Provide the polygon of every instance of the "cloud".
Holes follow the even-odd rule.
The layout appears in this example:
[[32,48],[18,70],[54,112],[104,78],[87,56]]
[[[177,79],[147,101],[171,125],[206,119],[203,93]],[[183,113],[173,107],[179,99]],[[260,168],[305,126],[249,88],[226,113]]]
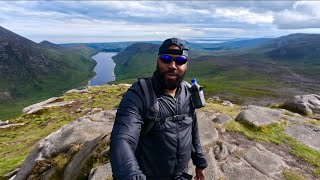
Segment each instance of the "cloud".
[[294,32],[299,29],[303,32],[307,32],[311,27],[314,32],[319,26],[319,2],[303,1],[76,1],[0,1],[0,18],[1,25],[9,29],[35,41],[40,41],[46,39],[55,42],[60,42],[67,41],[71,42],[81,41],[111,41],[111,38],[117,39],[124,38],[140,40],[161,40],[164,38],[172,36],[187,37],[212,37],[216,36],[227,37],[254,37],[262,35],[276,36],[288,32]]
[[292,9],[282,11],[275,15],[274,24],[276,24],[278,28],[283,29],[297,29],[316,28],[320,28],[320,2],[318,1],[299,1],[294,4],[293,5]]

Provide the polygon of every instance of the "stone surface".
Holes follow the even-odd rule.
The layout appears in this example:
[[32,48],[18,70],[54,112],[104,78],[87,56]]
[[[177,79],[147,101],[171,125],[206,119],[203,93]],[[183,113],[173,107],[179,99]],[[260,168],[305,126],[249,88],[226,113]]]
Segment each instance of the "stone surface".
[[91,180],[100,180],[107,179],[112,177],[112,172],[111,165],[112,164],[109,163],[105,164],[101,166],[99,166],[91,170],[90,174],[88,179]]
[[232,120],[232,118],[228,115],[224,114],[220,114],[222,115],[219,115],[211,121],[219,123],[224,124]]
[[[214,180],[219,178],[219,168],[217,160],[216,160],[213,152],[213,148],[212,147],[205,151],[205,155],[208,165],[208,166],[205,171],[206,175],[206,179],[211,180],[211,179]],[[189,164],[189,168],[188,173],[195,177],[195,166],[190,162]]]
[[243,157],[249,164],[260,172],[264,174],[269,176],[273,176],[274,174],[278,173],[278,174],[282,172],[283,167],[285,163],[280,159],[282,158],[266,150],[260,150],[255,147],[250,147],[246,152]]
[[302,114],[320,114],[320,96],[315,94],[309,94],[307,95],[302,95],[294,96],[294,98],[286,101],[283,105],[284,108],[289,110],[295,112]]
[[43,106],[47,104],[51,103],[59,99],[58,97],[53,97],[51,98],[46,100],[35,104],[29,106],[25,108],[24,108],[22,112],[25,113],[26,113],[32,109],[36,108],[37,107]]
[[235,146],[228,143],[224,141],[219,141],[215,144],[217,144],[214,149],[215,158],[220,161],[225,159],[236,150],[236,147]]
[[314,126],[310,125],[305,125],[301,123],[302,124],[296,124],[288,126],[285,129],[285,131],[288,135],[293,137],[297,139],[302,143],[306,145],[319,151],[320,151],[320,131],[319,127]]
[[17,123],[13,124],[9,124],[0,126],[0,129],[3,129],[12,127],[17,126],[22,126],[26,124],[24,123]]
[[282,113],[278,110],[273,109],[265,107],[250,105],[247,110],[242,111],[237,115],[236,120],[237,121],[244,122],[248,124],[252,125],[256,127],[264,126],[269,125],[274,123],[278,123],[281,117],[283,117]]
[[86,88],[80,90],[78,89],[72,89],[66,92],[65,94],[76,93],[89,93],[89,90]]
[[0,126],[8,125],[9,123],[8,119],[7,121],[1,121],[0,119]]
[[77,154],[73,156],[72,160],[70,162],[67,166],[64,171],[64,178],[62,179],[77,179],[86,162],[91,159],[91,155],[92,153],[102,140],[107,137],[107,134],[104,134],[85,144]]
[[248,164],[245,160],[242,159],[238,162],[228,162],[222,165],[222,170],[228,179],[233,180],[267,180],[271,179],[269,178]]
[[218,132],[214,126],[211,120],[211,116],[212,114],[199,111],[197,111],[197,118],[199,130],[199,134],[201,141],[202,146],[206,147],[205,148],[213,144],[217,141],[219,136]]
[[59,107],[69,105],[75,102],[76,101],[70,101],[66,102],[61,102],[51,103],[39,106],[37,106],[33,108],[26,112],[26,114],[31,114],[36,113],[46,108],[55,107]]
[[228,150],[228,148],[225,142],[218,142],[216,147],[214,151],[215,156],[217,160],[223,160],[230,154]]
[[234,107],[234,104],[229,101],[224,100],[222,103],[222,105],[232,107]]
[[216,96],[213,96],[207,99],[210,101],[219,101],[217,102],[221,101],[220,97]]
[[[87,116],[81,117],[69,124],[64,126],[60,129],[54,132],[39,142],[39,144],[30,154],[25,161],[21,168],[17,174],[17,179],[26,179],[29,175],[38,162],[55,156],[63,152],[67,151],[73,146],[79,144],[84,144],[94,139],[103,134],[110,132],[112,128],[113,124],[113,120],[99,116],[97,116],[102,118],[98,120],[95,114],[91,116]],[[116,113],[114,112],[99,112],[108,115]],[[91,120],[95,119],[96,121]]]
[[12,177],[13,176],[18,172],[20,168],[17,168],[12,171],[4,175],[4,178],[8,178],[7,179]]

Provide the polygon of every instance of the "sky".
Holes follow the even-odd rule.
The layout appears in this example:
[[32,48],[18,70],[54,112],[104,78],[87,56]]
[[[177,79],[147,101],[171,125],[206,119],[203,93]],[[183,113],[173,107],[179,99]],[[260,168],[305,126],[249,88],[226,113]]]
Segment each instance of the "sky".
[[277,37],[294,33],[320,33],[320,1],[214,1],[100,1],[36,1],[0,1],[0,26],[10,30],[31,40],[37,42],[45,40],[55,43],[111,42],[124,41],[161,41],[167,38],[174,37],[193,40],[209,39],[216,40],[221,40],[233,38],[244,38]]

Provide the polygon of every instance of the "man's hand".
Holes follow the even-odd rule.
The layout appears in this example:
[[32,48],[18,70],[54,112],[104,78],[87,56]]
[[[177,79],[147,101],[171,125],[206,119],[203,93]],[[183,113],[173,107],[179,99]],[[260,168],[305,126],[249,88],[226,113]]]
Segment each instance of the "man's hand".
[[205,180],[204,169],[195,168],[197,169],[195,169],[196,175],[194,178],[196,180]]

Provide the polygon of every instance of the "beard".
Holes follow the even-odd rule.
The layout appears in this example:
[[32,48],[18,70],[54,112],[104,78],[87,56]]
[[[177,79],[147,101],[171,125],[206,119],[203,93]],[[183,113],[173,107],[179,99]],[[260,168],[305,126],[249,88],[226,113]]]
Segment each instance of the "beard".
[[[158,72],[161,84],[164,89],[173,90],[179,87],[182,82],[184,79],[186,72],[186,71],[182,74],[180,74],[174,71],[161,71],[157,64],[157,72]],[[175,74],[177,78],[175,80],[173,79],[166,79],[166,74],[168,74],[168,73],[172,74],[173,73]]]

